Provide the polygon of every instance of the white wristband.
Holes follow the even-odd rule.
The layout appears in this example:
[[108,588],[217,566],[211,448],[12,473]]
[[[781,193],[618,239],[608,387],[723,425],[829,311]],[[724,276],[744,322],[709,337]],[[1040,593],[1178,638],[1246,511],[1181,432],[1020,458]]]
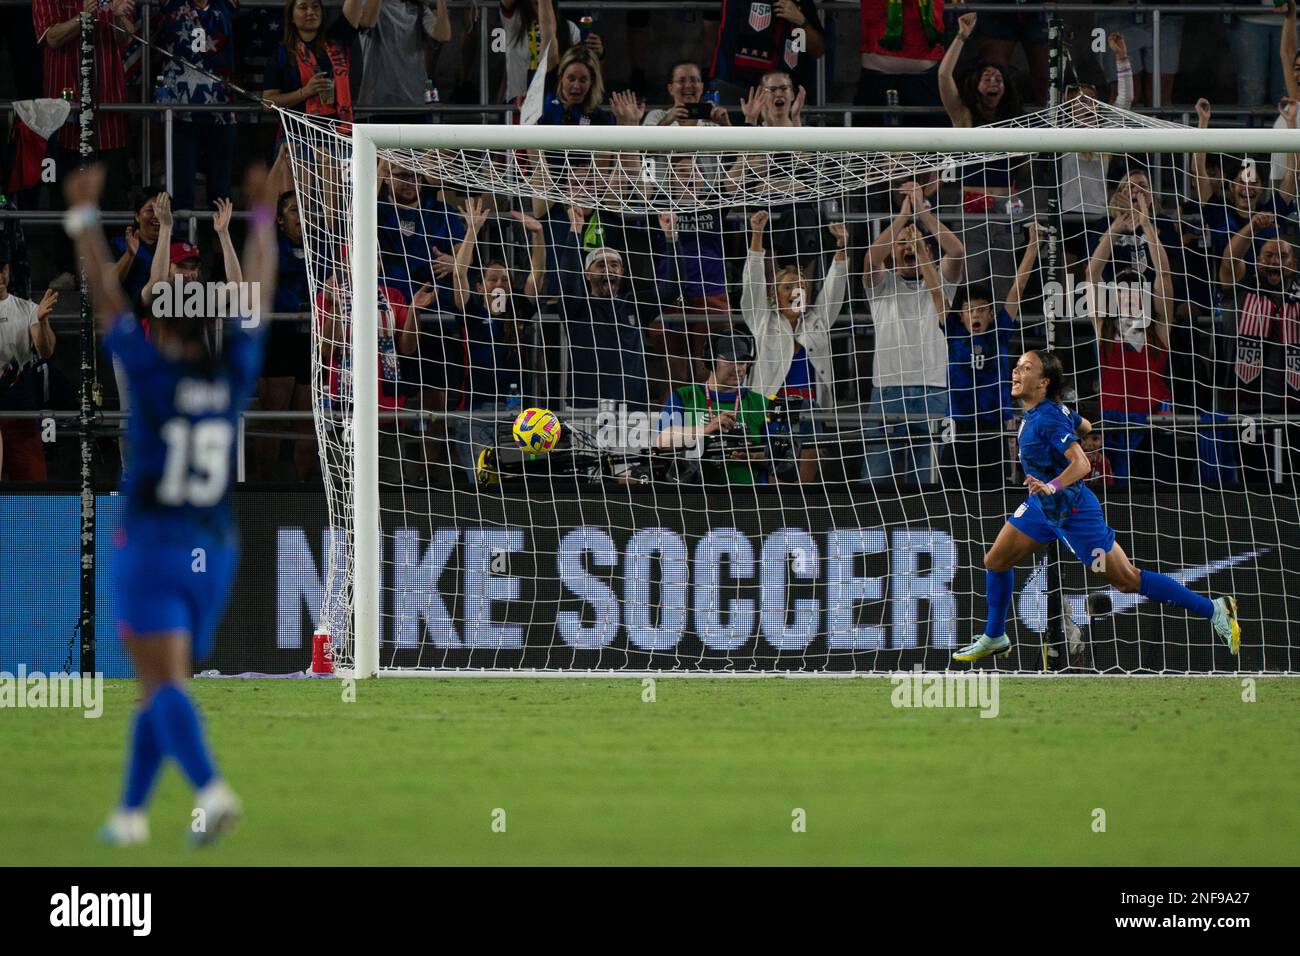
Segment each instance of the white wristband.
[[99,208],[92,204],[82,204],[69,209],[65,214],[63,222],[65,231],[70,238],[77,239],[85,229],[98,224],[100,220]]

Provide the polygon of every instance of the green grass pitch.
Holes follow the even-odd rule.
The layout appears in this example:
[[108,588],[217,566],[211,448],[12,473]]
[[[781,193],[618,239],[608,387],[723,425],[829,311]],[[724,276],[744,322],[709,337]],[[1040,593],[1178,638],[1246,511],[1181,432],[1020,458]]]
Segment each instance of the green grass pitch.
[[[1240,679],[1002,680],[997,719],[981,719],[976,710],[893,708],[889,680],[657,680],[655,703],[644,703],[638,679],[381,680],[358,683],[355,703],[342,702],[339,681],[195,680],[220,767],[247,804],[245,825],[224,844],[202,852],[185,847],[191,797],[174,766],[166,769],[151,812],[152,845],[118,851],[95,844],[95,831],[118,795],[126,725],[135,690],[129,681],[106,682],[104,715],[92,721],[71,710],[0,710],[0,752],[7,757],[0,828],[0,862],[15,864],[899,864],[1295,865],[1300,859],[1300,681],[1259,679],[1255,703],[1243,703]],[[792,832],[795,808],[806,814],[806,832]],[[505,811],[505,832],[493,832],[493,813]],[[1096,808],[1105,812],[1105,832],[1093,832]]]

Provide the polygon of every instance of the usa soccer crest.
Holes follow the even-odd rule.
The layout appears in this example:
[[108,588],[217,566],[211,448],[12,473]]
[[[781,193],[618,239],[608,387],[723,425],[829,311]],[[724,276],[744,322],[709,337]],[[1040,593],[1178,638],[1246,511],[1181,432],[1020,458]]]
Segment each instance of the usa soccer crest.
[[750,6],[748,21],[750,27],[757,32],[762,32],[770,26],[772,21],[772,4],[753,2]]

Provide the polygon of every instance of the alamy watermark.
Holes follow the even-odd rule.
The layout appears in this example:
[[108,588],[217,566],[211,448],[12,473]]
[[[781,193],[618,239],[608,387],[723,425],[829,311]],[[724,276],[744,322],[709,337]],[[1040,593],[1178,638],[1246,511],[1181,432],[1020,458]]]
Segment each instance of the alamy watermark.
[[16,674],[0,670],[0,709],[13,708],[25,708],[42,709],[51,708],[82,709],[85,719],[99,718],[103,711],[103,674],[99,672],[92,673],[43,673],[38,671],[28,672],[25,664],[20,664]]
[[224,282],[188,280],[178,273],[171,282],[161,281],[155,283],[150,289],[154,297],[151,304],[152,315],[159,319],[192,318],[221,319],[238,318],[243,329],[260,326],[261,300],[260,282]]
[[[692,422],[693,417],[677,409],[669,413],[631,410],[622,402],[615,407],[611,404],[603,405],[596,417],[595,441],[601,450],[646,451],[658,446],[684,451],[687,458],[700,458],[703,453],[702,427],[710,420],[707,411]],[[666,432],[668,436],[661,445],[659,436]]]
[[996,718],[999,713],[1000,675],[986,670],[956,672],[926,673],[916,664],[911,672],[898,672],[889,677],[894,689],[891,693],[891,704],[896,708],[979,708],[981,718]]
[[1051,281],[1043,283],[1043,306],[1045,314],[1055,318],[1129,317],[1134,318],[1151,318],[1155,315],[1153,293],[1150,283],[1143,281],[1076,282],[1073,275],[1067,274],[1065,283]]

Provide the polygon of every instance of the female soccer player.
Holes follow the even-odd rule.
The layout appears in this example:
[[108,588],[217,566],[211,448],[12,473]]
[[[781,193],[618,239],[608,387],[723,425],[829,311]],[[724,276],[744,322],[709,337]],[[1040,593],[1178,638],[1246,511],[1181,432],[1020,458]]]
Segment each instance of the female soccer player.
[[1013,586],[1013,567],[1059,537],[1086,566],[1096,569],[1120,591],[1183,607],[1209,620],[1234,655],[1238,654],[1240,634],[1235,597],[1227,596],[1212,600],[1194,593],[1167,575],[1135,568],[1106,523],[1097,497],[1081,482],[1092,470],[1078,439],[1091,431],[1091,423],[1057,401],[1065,380],[1061,361],[1050,351],[1029,351],[1022,355],[1012,371],[1011,395],[1021,401],[1025,411],[1019,436],[1020,458],[1031,497],[1014,512],[985,556],[988,614],[985,633],[953,655],[957,661],[975,661],[992,654],[1009,655],[1011,642],[1004,632]]
[[[132,400],[127,425],[129,454],[122,486],[125,507],[110,570],[119,634],[140,678],[140,702],[132,725],[123,800],[100,833],[104,841],[117,845],[140,844],[149,839],[145,806],[165,756],[174,758],[199,795],[190,838],[197,845],[211,843],[234,826],[241,813],[240,802],[216,770],[201,729],[198,712],[185,686],[193,661],[207,658],[234,579],[238,551],[229,501],[229,478],[238,418],[255,388],[262,360],[262,336],[256,328],[259,313],[227,323],[220,353],[210,354],[205,338],[213,319],[166,315],[166,309],[154,308],[148,337],[130,310],[118,284],[98,220],[104,168],[94,167],[70,175],[64,188],[69,207],[64,223],[83,260],[107,349],[124,367]],[[245,255],[245,276],[261,296],[260,309],[269,312],[276,273],[274,196],[267,187],[264,169],[249,175],[253,220]]]

